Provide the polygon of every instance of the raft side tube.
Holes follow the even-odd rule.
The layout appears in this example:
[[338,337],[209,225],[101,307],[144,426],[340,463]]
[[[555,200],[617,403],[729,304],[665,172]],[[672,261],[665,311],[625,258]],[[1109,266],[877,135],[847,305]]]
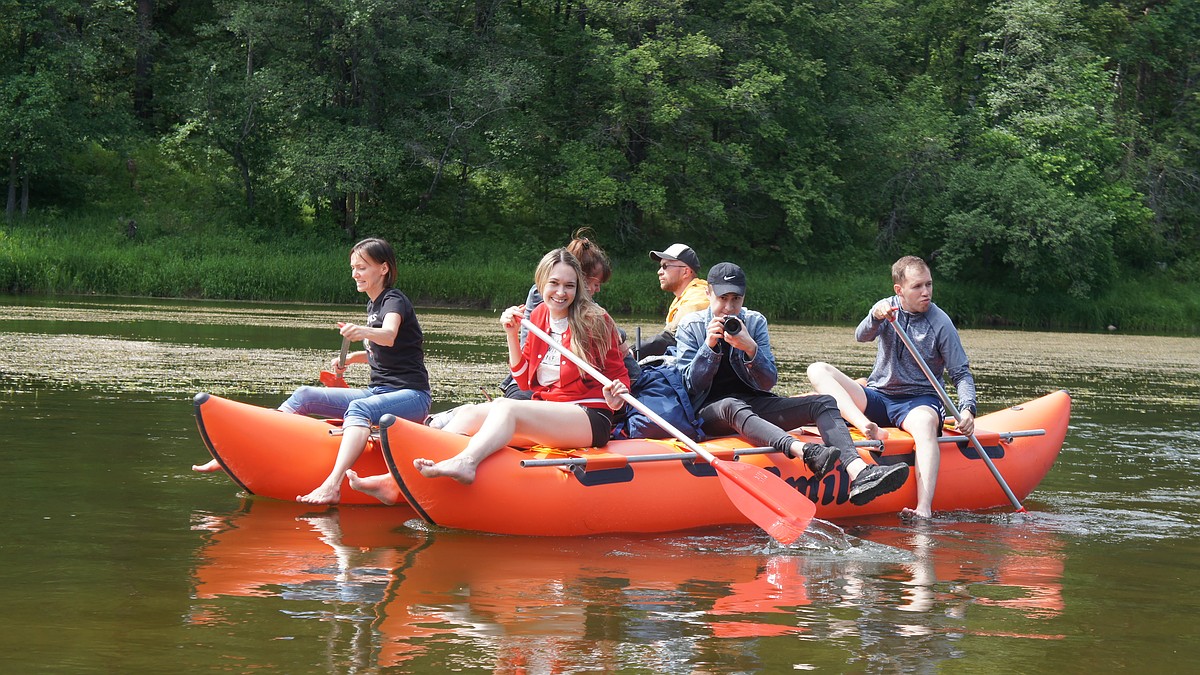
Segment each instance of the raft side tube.
[[407,502],[425,522],[434,525],[438,525],[411,493],[396,466],[388,441],[387,430],[397,422],[397,418],[391,414],[385,414],[380,418],[379,425],[382,454],[389,472],[397,484]]
[[213,443],[207,431],[203,418],[202,406],[210,400],[211,396],[208,392],[199,392],[194,397],[194,414],[202,440],[213,458],[217,460],[223,471],[244,491],[250,495],[254,494],[228,467]]

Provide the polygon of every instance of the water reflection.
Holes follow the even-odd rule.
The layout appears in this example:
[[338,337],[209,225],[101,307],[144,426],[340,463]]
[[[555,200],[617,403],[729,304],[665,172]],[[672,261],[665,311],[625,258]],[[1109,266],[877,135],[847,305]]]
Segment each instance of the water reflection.
[[[939,607],[948,614],[966,617],[968,607],[1008,609],[1027,619],[1053,619],[1065,609],[1062,588],[1065,554],[1059,535],[1039,529],[1022,518],[1006,524],[990,519],[982,521],[938,522],[918,523],[909,528],[860,526],[850,530],[854,535],[868,538],[874,542],[912,551],[915,560],[904,565],[906,574],[897,580],[905,587],[894,607],[897,611],[926,612]],[[1024,633],[1021,637],[1049,637],[1034,633]]]
[[896,527],[892,519],[855,525],[850,532],[863,540],[848,548],[817,552],[773,548],[746,529],[657,537],[523,538],[424,530],[408,508],[347,507],[313,512],[302,505],[249,499],[235,513],[194,515],[194,528],[204,537],[194,572],[192,624],[232,623],[255,612],[226,611],[231,597],[282,601],[287,620],[315,619],[329,623],[329,662],[368,667],[438,663],[453,667],[540,672],[647,667],[662,672],[733,660],[748,669],[762,668],[768,656],[746,638],[821,640],[869,662],[901,658],[932,662],[951,657],[964,634],[1050,639],[1062,636],[1036,627],[1064,612],[1062,544],[1056,535],[1020,524],[988,521],[945,523],[917,528]]

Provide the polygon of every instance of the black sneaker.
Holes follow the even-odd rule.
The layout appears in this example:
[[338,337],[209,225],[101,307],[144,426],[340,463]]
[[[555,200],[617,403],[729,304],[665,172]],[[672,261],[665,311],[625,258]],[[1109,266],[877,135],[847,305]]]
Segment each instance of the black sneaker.
[[837,448],[813,443],[804,443],[803,448],[803,460],[805,464],[812,472],[816,478],[820,478],[833,469],[840,456],[840,452]]
[[868,503],[877,497],[899,489],[907,480],[909,468],[906,464],[894,464],[890,465],[869,465],[861,471],[851,484],[850,488],[849,499],[852,504],[861,505]]

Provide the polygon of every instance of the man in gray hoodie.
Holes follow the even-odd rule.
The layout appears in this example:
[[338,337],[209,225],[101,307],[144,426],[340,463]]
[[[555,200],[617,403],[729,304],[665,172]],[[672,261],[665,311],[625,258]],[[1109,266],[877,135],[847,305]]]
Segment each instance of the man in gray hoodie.
[[930,518],[941,456],[937,439],[947,414],[937,392],[888,320],[888,313],[896,312],[896,321],[911,339],[934,375],[940,379],[945,372],[956,386],[962,420],[957,426],[958,431],[968,435],[973,432],[976,409],[975,383],[958,332],[947,314],[932,302],[932,279],[929,267],[920,257],[904,256],[892,266],[895,296],[879,300],[855,330],[858,342],[878,341],[875,364],[865,386],[826,363],[813,363],[807,371],[815,391],[833,396],[843,417],[869,438],[882,441],[886,434],[879,426],[895,426],[907,431],[914,439],[918,496],[916,509],[903,509],[903,517]]

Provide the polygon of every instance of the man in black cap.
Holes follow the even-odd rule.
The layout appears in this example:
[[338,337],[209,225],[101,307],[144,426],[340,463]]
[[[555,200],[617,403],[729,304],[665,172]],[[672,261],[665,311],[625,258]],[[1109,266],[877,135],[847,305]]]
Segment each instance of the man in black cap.
[[[707,275],[709,308],[686,316],[676,332],[678,363],[706,434],[715,436],[737,434],[755,444],[774,447],[792,458],[800,457],[818,479],[842,461],[851,481],[848,499],[858,506],[903,486],[910,472],[906,464],[868,465],[860,458],[833,396],[819,394],[785,398],[769,392],[779,379],[771,348],[766,319],[760,313],[743,307],[747,279],[741,267],[724,261],[713,266]],[[825,445],[801,443],[784,430],[816,423]]]
[[700,277],[700,261],[693,248],[681,243],[674,243],[663,251],[651,251],[649,255],[659,265],[658,276],[661,289],[672,293],[675,297],[668,310],[664,331],[638,343],[638,358],[663,355],[668,348],[675,345],[675,333],[680,321],[690,313],[705,309],[708,305],[706,281]]

